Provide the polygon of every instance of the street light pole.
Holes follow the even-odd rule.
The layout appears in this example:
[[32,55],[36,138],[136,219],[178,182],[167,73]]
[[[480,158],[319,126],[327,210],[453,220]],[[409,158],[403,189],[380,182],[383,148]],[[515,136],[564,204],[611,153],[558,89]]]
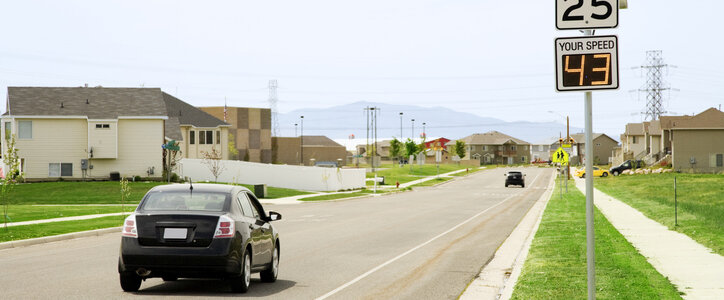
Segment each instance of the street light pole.
[[404,139],[403,138],[403,112],[401,112],[399,113],[400,117],[400,140]]
[[303,150],[303,125],[304,115],[300,116],[301,123],[301,127],[300,144],[300,165],[304,165]]
[[411,126],[412,131],[411,140],[412,138],[414,142],[414,123],[415,119],[411,119],[412,128]]
[[424,122],[421,124],[423,125],[423,129],[422,138],[425,139],[426,139],[426,133],[425,129],[426,123]]
[[298,136],[298,127],[297,129],[298,123],[296,123],[294,124],[295,128],[295,136]]

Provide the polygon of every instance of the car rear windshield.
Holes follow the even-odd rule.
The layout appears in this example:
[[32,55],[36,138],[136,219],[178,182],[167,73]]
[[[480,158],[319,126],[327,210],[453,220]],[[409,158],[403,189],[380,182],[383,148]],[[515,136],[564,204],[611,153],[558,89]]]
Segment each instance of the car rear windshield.
[[224,210],[229,200],[226,193],[219,193],[197,192],[190,193],[186,192],[154,192],[149,194],[142,204],[139,210],[150,211],[208,211],[219,212]]
[[509,176],[520,175],[523,173],[519,172],[509,172],[508,174]]

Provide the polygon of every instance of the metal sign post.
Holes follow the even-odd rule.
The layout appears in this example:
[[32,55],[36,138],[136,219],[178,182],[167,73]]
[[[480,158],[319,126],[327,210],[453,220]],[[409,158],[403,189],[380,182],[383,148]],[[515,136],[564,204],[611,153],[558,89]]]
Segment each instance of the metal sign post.
[[[555,39],[556,90],[560,92],[569,91],[584,91],[585,111],[585,173],[590,176],[585,176],[586,188],[586,225],[587,247],[587,291],[589,300],[595,300],[595,244],[593,190],[593,176],[592,113],[592,90],[619,89],[618,72],[618,41],[617,36],[593,36],[593,29],[602,28],[617,28],[618,22],[619,0],[570,1],[564,0],[556,0],[556,28],[560,30],[571,29],[584,29],[584,37],[575,37],[559,38]],[[622,2],[624,9],[626,1]]]

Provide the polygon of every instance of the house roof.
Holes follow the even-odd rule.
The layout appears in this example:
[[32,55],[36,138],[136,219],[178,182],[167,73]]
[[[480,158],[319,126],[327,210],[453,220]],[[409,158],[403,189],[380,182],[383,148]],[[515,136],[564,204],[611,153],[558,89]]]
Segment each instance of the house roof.
[[175,97],[164,92],[162,92],[167,114],[169,118],[176,117],[180,125],[190,125],[196,127],[205,127],[230,126],[230,125],[215,117]]
[[[528,145],[530,143],[510,136],[497,131],[490,131],[485,133],[476,133],[460,139],[469,145],[502,145],[507,143],[522,144]],[[455,141],[450,141],[445,145],[454,145]]]
[[642,123],[627,123],[625,127],[625,134],[628,135],[644,135],[644,124]]
[[660,116],[660,124],[662,129],[708,129],[715,128],[720,129],[724,128],[724,112],[720,111],[715,108],[710,108],[694,116]]
[[302,137],[303,141],[303,146],[312,146],[333,147],[344,147],[331,139],[325,136],[304,136]]
[[5,115],[24,116],[84,116],[90,119],[115,119],[121,116],[141,116],[145,117],[160,116],[166,116],[166,110],[160,88],[132,88],[74,87],[8,87],[8,101]]

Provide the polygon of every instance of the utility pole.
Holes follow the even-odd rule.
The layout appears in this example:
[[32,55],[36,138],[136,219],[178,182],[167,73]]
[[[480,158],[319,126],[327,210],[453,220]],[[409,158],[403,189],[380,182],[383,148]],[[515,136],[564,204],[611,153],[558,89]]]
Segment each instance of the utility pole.
[[426,132],[425,130],[426,126],[426,122],[424,122],[422,123],[423,127],[423,131],[422,136],[423,140],[426,139]]
[[662,91],[670,90],[670,87],[662,79],[663,68],[668,68],[669,65],[664,63],[661,50],[651,50],[646,52],[647,64],[640,67],[647,70],[647,79],[645,85],[638,91],[646,93],[646,109],[644,113],[646,120],[657,120],[662,114],[666,113],[663,107]]
[[304,164],[303,149],[303,125],[304,115],[300,116],[301,129],[300,140],[300,165],[306,165]]

